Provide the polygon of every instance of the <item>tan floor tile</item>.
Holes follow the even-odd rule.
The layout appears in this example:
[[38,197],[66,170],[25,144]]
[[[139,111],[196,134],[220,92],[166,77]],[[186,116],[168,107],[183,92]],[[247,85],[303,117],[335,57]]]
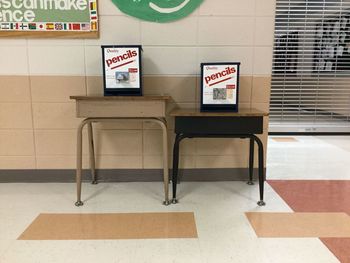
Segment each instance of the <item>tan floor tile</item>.
[[292,137],[272,137],[271,139],[277,142],[282,142],[280,143],[289,142],[298,142],[298,140],[296,138]]
[[258,237],[273,237],[280,238],[284,237],[288,238],[305,237],[350,237],[350,217],[345,213],[262,213],[248,212],[246,215]]
[[193,213],[134,213],[126,214],[40,214],[34,221],[18,239],[21,240],[79,240],[134,239],[145,239],[188,238],[197,238],[197,232],[194,215]]

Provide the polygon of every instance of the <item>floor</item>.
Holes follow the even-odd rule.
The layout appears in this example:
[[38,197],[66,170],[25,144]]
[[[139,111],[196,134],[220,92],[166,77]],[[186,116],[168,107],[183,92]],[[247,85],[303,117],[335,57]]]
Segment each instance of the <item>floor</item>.
[[[343,244],[342,240],[329,238],[321,240],[317,237],[285,237],[259,238],[247,217],[246,212],[268,212],[293,214],[297,212],[329,212],[327,206],[319,211],[309,211],[310,206],[298,205],[298,189],[302,189],[303,193],[308,191],[298,185],[294,186],[295,195],[288,195],[287,187],[292,183],[297,184],[302,179],[312,183],[316,180],[330,184],[335,180],[350,180],[350,170],[347,166],[350,155],[350,137],[296,137],[291,140],[279,141],[273,136],[269,140],[267,177],[270,181],[266,184],[265,197],[268,206],[259,207],[255,204],[258,198],[258,185],[249,186],[242,182],[233,182],[199,183],[184,182],[180,185],[178,195],[181,203],[167,207],[161,206],[162,192],[161,183],[136,183],[100,184],[96,186],[88,184],[83,184],[83,198],[86,204],[79,209],[74,206],[75,184],[0,184],[0,263],[79,262],[116,262],[138,263],[145,262],[158,263],[177,262],[224,263],[228,262],[261,263],[317,263],[347,262],[345,257],[339,251],[339,245]],[[152,239],[88,240],[78,240],[64,241],[46,240],[34,241],[17,239],[35,219],[39,214],[46,213],[134,213],[175,212],[194,212],[198,238]],[[336,212],[348,212],[341,207]]]

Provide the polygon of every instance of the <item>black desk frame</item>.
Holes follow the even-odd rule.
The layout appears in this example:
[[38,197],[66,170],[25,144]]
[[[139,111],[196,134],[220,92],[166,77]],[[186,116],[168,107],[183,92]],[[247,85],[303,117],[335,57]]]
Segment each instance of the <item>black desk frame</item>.
[[250,139],[249,168],[249,179],[248,184],[253,186],[254,154],[254,143],[256,142],[258,146],[258,160],[259,188],[260,200],[256,203],[260,206],[264,206],[264,183],[265,179],[264,162],[264,149],[263,144],[256,134],[263,134],[263,116],[255,116],[225,117],[220,116],[216,117],[208,116],[201,117],[195,116],[175,116],[175,130],[176,136],[173,151],[173,171],[172,178],[173,196],[172,203],[175,204],[179,201],[176,198],[178,175],[179,151],[181,141],[186,138],[242,138],[240,139],[248,138]]

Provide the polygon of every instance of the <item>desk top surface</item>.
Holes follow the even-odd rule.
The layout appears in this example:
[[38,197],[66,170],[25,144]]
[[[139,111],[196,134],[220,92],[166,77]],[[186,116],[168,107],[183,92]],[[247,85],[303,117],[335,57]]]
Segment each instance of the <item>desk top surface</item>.
[[146,96],[104,96],[100,95],[102,96],[70,96],[70,99],[78,100],[93,101],[128,101],[132,100],[139,101],[145,101],[162,100],[164,101],[172,99],[171,98],[171,96],[158,96],[154,95]]
[[200,112],[200,109],[196,109],[192,108],[187,109],[175,108],[170,112],[170,116],[181,117],[179,116],[188,117],[240,117],[257,117],[266,116],[270,115],[266,112],[261,111],[253,108],[251,109],[245,108],[239,109],[239,112]]

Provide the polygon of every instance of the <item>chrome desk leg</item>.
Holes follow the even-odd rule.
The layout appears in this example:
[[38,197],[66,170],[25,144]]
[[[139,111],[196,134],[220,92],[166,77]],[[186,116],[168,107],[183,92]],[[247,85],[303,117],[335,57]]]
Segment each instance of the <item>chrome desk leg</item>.
[[169,197],[169,177],[168,158],[168,138],[167,123],[165,118],[160,118],[162,119],[154,119],[154,121],[158,123],[161,127],[163,136],[162,135],[163,143],[163,175],[164,187],[165,199],[163,203],[163,204],[167,206],[170,204]]
[[84,127],[89,121],[90,120],[86,119],[82,121],[78,127],[77,134],[77,159],[76,176],[77,196],[77,200],[75,204],[77,206],[81,206],[83,205],[83,201],[82,203],[81,199],[82,173],[82,132]]
[[88,122],[88,131],[89,149],[89,155],[90,165],[92,180],[92,184],[97,184],[96,174],[95,165],[95,161],[94,144],[94,138],[93,134],[92,121]]
[[164,187],[165,199],[163,203],[163,204],[167,206],[170,204],[169,197],[169,178],[168,159],[168,138],[167,133],[168,135],[167,127],[167,123],[165,118],[150,118],[146,121],[151,121],[157,123],[162,129],[163,139],[162,137],[163,143],[163,175]]

